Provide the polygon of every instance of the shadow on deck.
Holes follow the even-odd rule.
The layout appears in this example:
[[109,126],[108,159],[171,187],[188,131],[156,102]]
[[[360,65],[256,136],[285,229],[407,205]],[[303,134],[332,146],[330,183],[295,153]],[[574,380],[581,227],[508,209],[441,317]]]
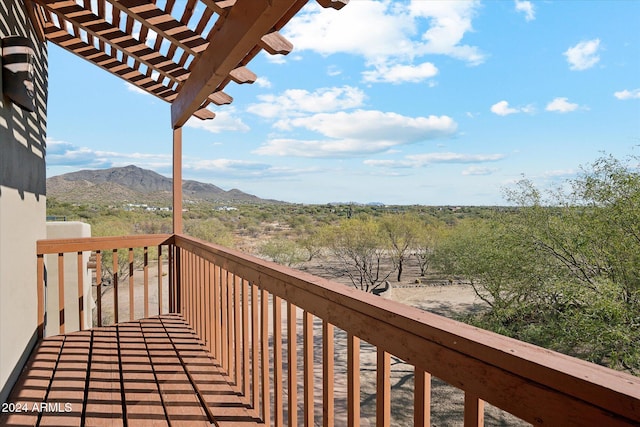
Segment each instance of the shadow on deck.
[[211,416],[219,426],[254,426],[260,421],[220,367],[181,316],[171,314],[46,338],[35,349],[8,401],[13,407],[0,417],[0,425],[7,426],[100,426],[182,426],[213,425]]

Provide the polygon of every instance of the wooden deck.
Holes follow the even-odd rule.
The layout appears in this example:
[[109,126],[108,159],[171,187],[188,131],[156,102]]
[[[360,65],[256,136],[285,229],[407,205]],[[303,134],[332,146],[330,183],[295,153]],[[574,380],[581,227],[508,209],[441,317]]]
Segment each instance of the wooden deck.
[[179,315],[164,315],[44,339],[34,352],[7,402],[6,412],[0,415],[0,426],[209,426],[245,426],[256,425],[259,421],[216,362]]

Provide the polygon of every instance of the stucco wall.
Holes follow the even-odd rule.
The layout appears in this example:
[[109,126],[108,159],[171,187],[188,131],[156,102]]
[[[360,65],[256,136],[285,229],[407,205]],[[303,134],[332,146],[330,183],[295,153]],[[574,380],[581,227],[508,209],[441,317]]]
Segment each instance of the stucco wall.
[[[46,45],[38,41],[26,14],[22,0],[1,0],[0,5],[0,37],[19,35],[29,37],[36,48],[35,77],[36,109],[34,113],[27,112],[14,105],[4,96],[0,96],[0,402],[4,402],[21,367],[35,342],[37,317],[36,280],[36,240],[46,237],[45,219],[46,215],[45,178],[46,116],[47,88],[47,54]],[[2,71],[0,71],[0,94],[2,91]]]
[[[69,333],[80,329],[79,312],[77,253],[66,253],[64,257],[64,283],[65,333]],[[59,334],[60,321],[59,312],[58,254],[44,256],[47,274],[46,305],[47,317],[45,335],[49,336]],[[75,221],[64,222],[47,222],[47,239],[91,237],[91,225]],[[82,257],[83,285],[83,299],[84,315],[83,319],[85,328],[90,328],[92,324],[92,316],[93,302],[91,290],[92,276],[87,266],[91,252],[84,252]]]

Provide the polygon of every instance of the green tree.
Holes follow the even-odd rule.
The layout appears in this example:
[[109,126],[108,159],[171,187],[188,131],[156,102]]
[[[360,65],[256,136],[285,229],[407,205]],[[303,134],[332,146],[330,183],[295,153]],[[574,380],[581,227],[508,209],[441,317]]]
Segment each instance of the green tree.
[[289,266],[294,266],[304,261],[306,257],[302,249],[293,241],[289,239],[273,238],[262,244],[258,249],[260,254],[269,258],[276,263]]
[[552,191],[540,191],[529,180],[523,180],[506,192],[508,200],[518,205],[517,209],[503,211],[488,219],[460,221],[437,250],[438,265],[444,271],[462,275],[471,281],[478,295],[490,305],[490,311],[469,319],[472,323],[508,335],[598,363],[636,373],[640,372],[640,180],[635,158],[623,162],[606,155],[584,168],[578,176]]
[[379,288],[389,277],[395,269],[386,267],[387,248],[385,244],[385,237],[378,222],[372,219],[364,217],[356,217],[343,220],[333,226],[327,226],[324,230],[324,240],[330,251],[338,260],[337,274],[348,276],[354,287],[364,291],[371,292]]
[[400,283],[405,261],[410,254],[411,249],[415,247],[420,231],[420,223],[414,215],[404,213],[399,215],[389,214],[382,217],[380,221],[381,230],[388,240],[390,247],[391,259],[397,272],[397,281]]
[[442,238],[442,236],[447,232],[443,223],[430,223],[428,224],[422,225],[416,239],[412,253],[417,259],[421,277],[425,276],[434,259],[437,244]]

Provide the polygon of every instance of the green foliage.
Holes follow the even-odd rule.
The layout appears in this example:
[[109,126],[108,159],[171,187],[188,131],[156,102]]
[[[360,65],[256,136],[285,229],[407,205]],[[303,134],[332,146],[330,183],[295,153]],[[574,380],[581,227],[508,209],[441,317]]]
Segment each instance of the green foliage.
[[303,250],[293,241],[289,239],[281,239],[275,238],[263,243],[258,249],[260,254],[269,258],[274,262],[284,265],[290,266],[294,266],[306,260],[306,257]]
[[218,244],[223,246],[232,247],[234,243],[234,239],[233,235],[227,227],[217,218],[212,218],[208,219],[197,219],[186,222],[185,229],[186,234],[209,242]]
[[467,319],[479,326],[611,367],[640,374],[640,176],[629,160],[625,163],[610,157],[603,157],[584,169],[578,177],[553,192],[542,192],[525,179],[506,192],[509,200],[519,205],[519,209],[504,212],[489,218],[462,221],[451,230],[437,250],[438,267],[444,272],[461,275],[471,281],[478,295],[492,307],[489,312]]

